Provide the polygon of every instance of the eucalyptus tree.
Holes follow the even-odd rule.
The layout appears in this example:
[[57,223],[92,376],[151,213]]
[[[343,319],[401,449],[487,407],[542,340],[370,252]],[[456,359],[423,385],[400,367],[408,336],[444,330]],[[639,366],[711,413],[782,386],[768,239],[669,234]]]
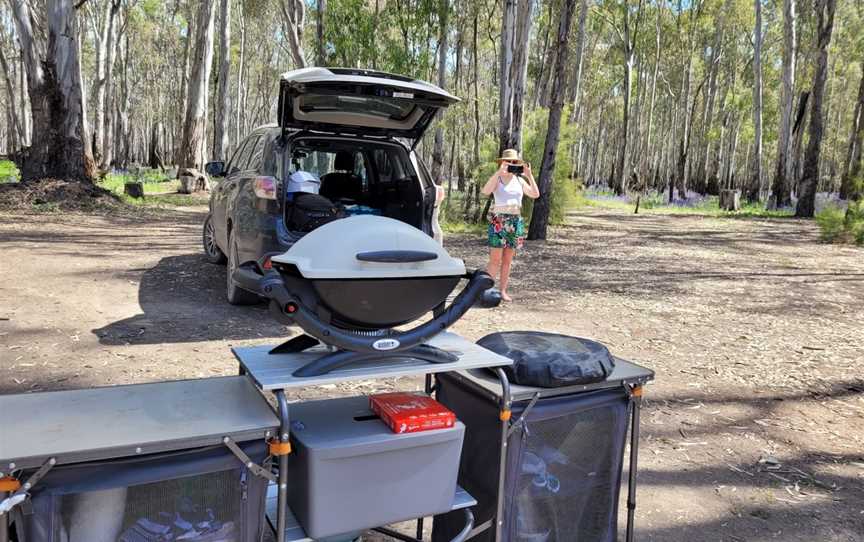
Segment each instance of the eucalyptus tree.
[[51,177],[90,182],[94,176],[94,167],[85,118],[78,44],[79,28],[76,10],[72,0],[47,0],[42,11],[37,3],[35,13],[27,0],[11,0],[12,12],[26,74],[27,88],[30,99],[34,138],[20,168],[23,181]]
[[179,166],[190,168],[202,168],[204,161],[205,137],[208,96],[208,83],[212,66],[214,38],[214,19],[216,4],[216,0],[200,0],[197,17],[194,56],[189,84],[182,138],[180,147]]
[[553,180],[555,174],[562,114],[566,95],[567,73],[569,50],[568,44],[571,24],[575,8],[575,0],[563,0],[562,4],[557,36],[556,59],[555,64],[548,124],[538,184],[540,196],[534,204],[528,234],[528,240],[546,240],[552,196]]
[[820,156],[822,144],[824,120],[823,115],[823,104],[826,82],[828,75],[828,59],[836,8],[836,0],[816,0],[816,64],[810,101],[810,112],[809,139],[805,155],[799,197],[795,213],[797,217],[813,217],[815,210],[815,199],[820,172]]

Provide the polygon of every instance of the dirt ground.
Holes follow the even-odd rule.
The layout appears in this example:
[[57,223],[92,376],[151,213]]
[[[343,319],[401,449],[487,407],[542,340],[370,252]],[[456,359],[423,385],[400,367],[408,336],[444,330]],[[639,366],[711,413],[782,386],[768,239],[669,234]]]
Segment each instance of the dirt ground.
[[[454,328],[473,340],[493,330],[530,329],[564,332],[603,341],[615,354],[656,370],[656,382],[647,387],[640,464],[636,539],[642,541],[864,541],[864,380],[860,369],[864,356],[864,249],[819,244],[813,223],[790,220],[715,219],[678,215],[640,215],[594,210],[576,213],[568,226],[554,229],[548,242],[529,244],[516,260],[513,303],[492,311],[474,310]],[[201,208],[166,211],[150,218],[0,214],[0,394],[231,374],[237,371],[229,347],[274,342],[287,335],[262,307],[230,307],[224,300],[225,268],[204,263],[200,250]],[[481,239],[451,235],[446,245],[473,267],[485,263]],[[293,398],[385,388],[419,389],[421,382],[410,380],[342,389],[307,390]]]

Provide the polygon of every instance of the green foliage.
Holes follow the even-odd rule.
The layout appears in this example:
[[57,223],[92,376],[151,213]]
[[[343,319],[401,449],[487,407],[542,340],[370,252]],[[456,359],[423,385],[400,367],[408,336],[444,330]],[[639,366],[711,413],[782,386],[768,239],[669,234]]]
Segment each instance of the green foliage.
[[19,178],[20,173],[19,171],[13,162],[7,160],[5,161],[0,161],[0,183],[11,182],[17,182]]
[[828,207],[819,212],[815,217],[820,229],[822,241],[836,243],[855,243],[864,246],[864,201],[851,201],[847,210],[834,206]]

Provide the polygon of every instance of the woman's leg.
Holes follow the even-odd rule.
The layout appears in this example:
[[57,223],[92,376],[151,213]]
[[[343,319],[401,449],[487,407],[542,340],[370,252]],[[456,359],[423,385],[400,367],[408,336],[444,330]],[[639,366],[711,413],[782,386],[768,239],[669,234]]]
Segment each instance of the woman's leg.
[[502,267],[502,253],[504,249],[500,248],[493,248],[490,249],[489,262],[487,266],[487,272],[497,283]]
[[515,254],[515,249],[511,248],[504,248],[502,258],[500,284],[500,289],[503,301],[512,301],[512,298],[507,294],[506,290],[509,282],[511,265]]

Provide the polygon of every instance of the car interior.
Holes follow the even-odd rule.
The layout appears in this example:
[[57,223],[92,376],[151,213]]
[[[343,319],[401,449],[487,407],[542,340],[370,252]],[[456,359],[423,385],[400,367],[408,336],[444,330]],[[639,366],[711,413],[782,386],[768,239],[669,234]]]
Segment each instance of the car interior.
[[374,214],[396,219],[421,229],[423,225],[423,202],[424,192],[406,149],[398,144],[380,142],[362,142],[354,140],[338,140],[315,137],[295,140],[290,147],[290,172],[305,171],[316,175],[321,181],[320,195],[345,207],[346,215],[363,214]]

